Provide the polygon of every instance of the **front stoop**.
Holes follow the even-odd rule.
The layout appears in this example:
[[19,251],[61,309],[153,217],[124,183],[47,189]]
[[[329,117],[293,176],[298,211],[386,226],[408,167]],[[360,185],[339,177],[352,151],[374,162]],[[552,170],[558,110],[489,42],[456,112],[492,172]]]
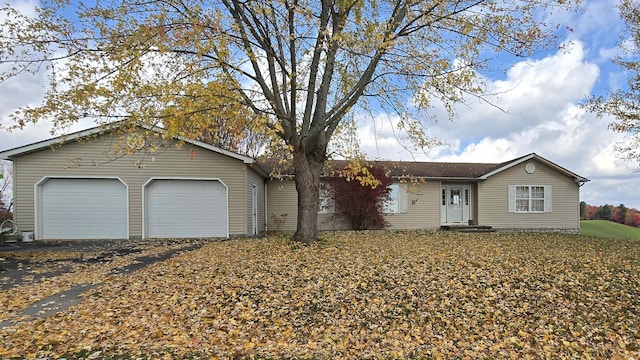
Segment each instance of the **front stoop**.
[[495,232],[497,231],[491,227],[493,226],[483,225],[465,225],[461,224],[459,225],[441,225],[440,229],[447,231],[464,232],[468,233],[483,232]]

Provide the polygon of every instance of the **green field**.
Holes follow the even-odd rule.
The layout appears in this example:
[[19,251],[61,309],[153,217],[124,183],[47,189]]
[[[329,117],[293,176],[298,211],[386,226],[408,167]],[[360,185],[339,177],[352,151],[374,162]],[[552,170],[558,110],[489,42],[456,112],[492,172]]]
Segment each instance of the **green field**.
[[640,228],[633,227],[605,220],[586,220],[581,222],[581,228],[580,233],[581,235],[604,238],[633,239],[640,239]]

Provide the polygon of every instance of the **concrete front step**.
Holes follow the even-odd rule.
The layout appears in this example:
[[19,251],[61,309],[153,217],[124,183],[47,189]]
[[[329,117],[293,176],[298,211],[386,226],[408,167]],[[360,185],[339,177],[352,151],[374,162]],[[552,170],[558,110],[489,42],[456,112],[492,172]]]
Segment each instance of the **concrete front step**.
[[465,232],[494,232],[497,231],[491,227],[493,226],[483,225],[442,225],[440,229],[448,231]]

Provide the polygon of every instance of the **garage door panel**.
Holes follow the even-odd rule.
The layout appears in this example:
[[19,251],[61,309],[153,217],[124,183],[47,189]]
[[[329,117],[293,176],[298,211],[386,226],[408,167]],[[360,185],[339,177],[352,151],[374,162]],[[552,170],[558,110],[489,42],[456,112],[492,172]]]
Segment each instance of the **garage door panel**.
[[227,202],[226,187],[218,181],[214,180],[155,180],[147,185],[145,202],[147,237],[174,237],[178,238],[201,237],[227,237]]
[[40,215],[42,232],[41,239],[121,239],[128,238],[127,190],[125,185],[116,179],[74,179],[60,178],[58,179],[49,179],[41,185],[41,196],[42,202]]

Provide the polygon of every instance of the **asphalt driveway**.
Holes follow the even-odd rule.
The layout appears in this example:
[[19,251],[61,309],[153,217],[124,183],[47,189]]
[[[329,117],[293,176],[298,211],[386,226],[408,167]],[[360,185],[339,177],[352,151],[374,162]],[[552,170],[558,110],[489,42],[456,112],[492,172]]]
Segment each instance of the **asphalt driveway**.
[[[63,277],[78,274],[79,278],[82,272],[90,268],[100,268],[107,272],[106,276],[127,274],[145,267],[156,262],[165,260],[179,253],[194,250],[205,244],[208,240],[199,239],[185,240],[166,240],[91,240],[57,241],[9,242],[0,243],[0,289],[7,294],[32,287],[36,289],[39,284],[50,282]],[[70,280],[71,285],[51,290],[49,295],[36,301],[16,310],[11,311],[0,319],[0,327],[4,327],[31,317],[44,317],[66,309],[79,302],[85,293],[101,284],[101,279],[87,280]]]

